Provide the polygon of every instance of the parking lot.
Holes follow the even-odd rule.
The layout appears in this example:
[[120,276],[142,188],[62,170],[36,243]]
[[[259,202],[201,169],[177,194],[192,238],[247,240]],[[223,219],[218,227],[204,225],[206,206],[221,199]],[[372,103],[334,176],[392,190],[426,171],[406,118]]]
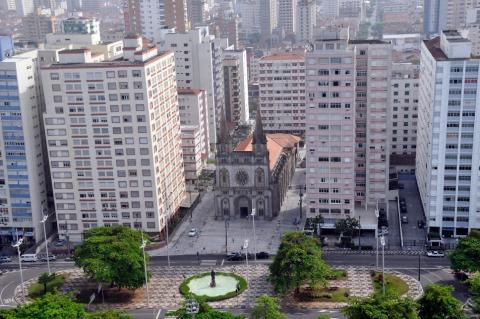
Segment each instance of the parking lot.
[[412,248],[423,248],[425,244],[426,232],[426,228],[422,229],[418,228],[418,220],[425,222],[425,219],[419,193],[414,175],[409,175],[401,174],[399,177],[399,183],[404,185],[403,189],[399,190],[400,194],[400,198],[404,198],[406,203],[407,213],[402,215],[406,215],[408,219],[408,223],[402,223],[402,231],[404,243],[404,247],[407,249]]

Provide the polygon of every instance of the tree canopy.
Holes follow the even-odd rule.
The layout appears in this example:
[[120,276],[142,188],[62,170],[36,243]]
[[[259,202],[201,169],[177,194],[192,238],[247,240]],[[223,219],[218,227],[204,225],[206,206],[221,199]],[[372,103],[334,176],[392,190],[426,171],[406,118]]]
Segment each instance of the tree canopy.
[[263,295],[255,299],[257,300],[251,312],[251,319],[286,319],[287,317],[281,312],[280,307],[278,303],[278,299],[274,297],[271,297],[267,295]]
[[293,288],[298,290],[301,285],[308,283],[311,287],[320,284],[325,284],[328,276],[332,272],[322,258],[322,254],[317,241],[301,232],[288,232],[283,235],[280,246],[274,259],[270,267],[269,281],[273,284],[276,291],[281,293],[286,292]]
[[5,319],[23,319],[27,318],[44,319],[128,319],[132,317],[119,311],[112,310],[108,311],[88,313],[85,309],[84,305],[76,303],[70,296],[57,293],[48,293],[43,296],[34,300],[30,303],[22,305],[14,309],[4,310],[0,310],[0,318]]
[[456,270],[460,270],[470,272],[475,272],[480,271],[480,238],[475,236],[471,235],[461,239],[460,240],[457,247],[454,252],[449,255],[450,261],[451,259],[452,269]]
[[384,296],[381,294],[377,294],[366,298],[354,298],[342,311],[348,319],[419,319],[417,312],[417,305],[414,300],[407,298],[403,298],[394,294],[388,294]]
[[74,255],[74,260],[76,265],[84,270],[86,274],[98,282],[105,282],[118,287],[123,287],[133,289],[139,288],[143,285],[145,280],[143,255],[140,247],[142,240],[142,232],[130,228],[118,225],[110,227],[99,227],[91,229],[86,233],[83,243],[76,247]]
[[429,286],[425,288],[424,295],[419,300],[419,314],[422,319],[462,319],[466,318],[463,312],[461,302],[452,296],[453,288],[454,287],[435,284]]
[[352,237],[354,233],[354,231],[360,227],[360,224],[358,219],[348,217],[344,219],[339,219],[335,224],[335,228],[343,235],[348,237]]

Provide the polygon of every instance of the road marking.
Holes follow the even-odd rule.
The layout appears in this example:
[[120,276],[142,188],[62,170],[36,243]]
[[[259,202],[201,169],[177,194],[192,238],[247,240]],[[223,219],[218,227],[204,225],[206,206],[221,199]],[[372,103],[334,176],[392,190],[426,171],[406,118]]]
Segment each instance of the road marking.
[[156,319],[158,319],[162,311],[162,309],[159,309],[155,318]]
[[217,264],[217,260],[202,260],[201,263],[202,266],[213,266]]
[[222,259],[221,264],[222,267],[224,265],[224,261],[226,260]]
[[6,285],[4,286],[0,292],[0,301],[1,305],[5,305],[4,304],[2,296],[4,291],[7,287],[13,283],[15,282],[13,281],[10,282]]

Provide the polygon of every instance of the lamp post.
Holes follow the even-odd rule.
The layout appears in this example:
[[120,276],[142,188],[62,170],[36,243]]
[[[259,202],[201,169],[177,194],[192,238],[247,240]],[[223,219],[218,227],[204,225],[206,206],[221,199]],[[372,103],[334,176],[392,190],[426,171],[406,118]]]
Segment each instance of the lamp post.
[[421,254],[418,254],[418,280],[420,283],[421,277]]
[[23,237],[22,237],[13,245],[12,246],[12,247],[17,248],[18,259],[19,265],[20,274],[21,286],[22,300],[24,303],[25,299],[24,284],[23,279],[23,275],[21,261],[21,257],[20,246],[22,245],[23,241]]
[[147,300],[147,307],[149,307],[149,299],[148,280],[148,276],[147,269],[146,258],[145,249],[147,242],[143,237],[143,230],[142,233],[142,243],[140,247],[141,248],[143,253],[144,267],[145,285]]
[[384,251],[385,243],[385,239],[383,235],[383,233],[381,237],[380,235],[380,240],[382,247],[382,294],[385,295],[385,285],[384,268],[384,264],[385,258]]
[[168,211],[167,213],[166,231],[166,239],[167,257],[167,262],[169,268],[170,266],[170,262],[169,245],[169,216],[170,218]]
[[254,258],[255,262],[257,259],[257,255],[256,238],[255,224],[255,220],[256,210],[254,209],[252,209],[252,214],[251,212],[253,227],[253,231],[254,249]]
[[378,270],[378,255],[379,251],[378,242],[378,225],[379,217],[378,200],[377,202],[377,206],[375,210],[376,222],[375,234],[376,240],[376,267]]
[[46,225],[45,227],[46,221],[47,221],[49,216],[48,215],[44,215],[41,221],[41,222],[43,225],[44,236],[46,252],[47,265],[49,276],[51,273],[51,271],[49,257],[48,245],[46,233]]
[[225,218],[225,253],[228,254],[228,234],[229,222],[229,218]]
[[249,276],[248,259],[248,246],[249,242],[248,239],[245,239],[244,242],[242,249],[246,250],[245,251],[246,261],[246,270],[247,286],[248,288],[249,282]]

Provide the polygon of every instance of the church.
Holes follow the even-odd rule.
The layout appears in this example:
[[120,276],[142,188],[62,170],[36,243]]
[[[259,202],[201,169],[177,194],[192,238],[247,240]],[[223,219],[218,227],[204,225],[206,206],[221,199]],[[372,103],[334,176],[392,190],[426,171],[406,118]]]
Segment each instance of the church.
[[225,125],[221,125],[217,145],[215,203],[215,219],[224,219],[244,218],[250,215],[255,208],[257,218],[268,220],[275,218],[279,213],[289,187],[289,183],[295,171],[298,153],[299,137],[288,134],[264,134],[260,115],[258,111],[253,134],[240,142],[233,150]]

